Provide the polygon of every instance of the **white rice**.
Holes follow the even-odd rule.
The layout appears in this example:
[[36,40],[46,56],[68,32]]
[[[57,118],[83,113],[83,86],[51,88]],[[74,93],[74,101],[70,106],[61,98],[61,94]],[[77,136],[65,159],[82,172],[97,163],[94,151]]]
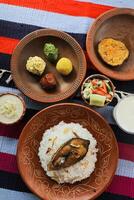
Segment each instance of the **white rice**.
[[[40,143],[39,151],[38,156],[39,156],[42,168],[45,170],[47,175],[59,183],[73,183],[77,181],[80,181],[90,176],[93,171],[94,171],[95,167],[95,163],[97,160],[97,156],[96,154],[98,150],[97,151],[96,145],[97,143],[95,139],[92,135],[87,129],[82,127],[80,124],[76,123],[68,123],[68,124],[62,121],[57,125],[45,131],[43,135],[42,140]],[[73,165],[69,167],[60,169],[58,170],[48,171],[47,166],[56,152],[62,145],[68,141],[73,138],[76,138],[73,132],[77,133],[79,137],[90,141],[90,142],[86,156],[81,160]],[[50,151],[48,153],[48,147]]]

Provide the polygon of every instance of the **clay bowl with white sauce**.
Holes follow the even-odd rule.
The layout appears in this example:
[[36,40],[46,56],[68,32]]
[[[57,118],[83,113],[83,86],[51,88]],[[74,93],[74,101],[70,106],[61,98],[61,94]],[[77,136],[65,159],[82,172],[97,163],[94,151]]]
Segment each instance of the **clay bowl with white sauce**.
[[4,94],[0,94],[0,122],[1,124],[10,125],[16,123],[20,120],[21,120],[24,115],[26,110],[26,106],[24,100],[19,96],[15,94],[9,93],[2,93]]

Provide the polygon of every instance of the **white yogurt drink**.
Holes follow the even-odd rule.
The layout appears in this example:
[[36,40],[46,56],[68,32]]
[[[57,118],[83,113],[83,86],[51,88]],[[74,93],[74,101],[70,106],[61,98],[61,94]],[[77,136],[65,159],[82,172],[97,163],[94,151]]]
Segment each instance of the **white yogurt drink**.
[[134,96],[128,96],[124,98],[117,104],[117,105],[114,110],[113,114],[116,121],[120,128],[124,130],[125,132],[129,133],[134,134]]

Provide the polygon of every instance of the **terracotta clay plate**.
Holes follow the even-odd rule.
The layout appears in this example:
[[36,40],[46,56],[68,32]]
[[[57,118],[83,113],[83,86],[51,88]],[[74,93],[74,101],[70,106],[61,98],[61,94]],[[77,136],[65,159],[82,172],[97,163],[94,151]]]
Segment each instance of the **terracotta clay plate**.
[[[121,80],[134,80],[134,25],[133,27],[134,21],[134,9],[131,9],[120,8],[116,9],[113,9],[103,14],[96,19],[92,26],[89,30],[87,34],[86,43],[86,47],[88,54],[88,55],[92,62],[95,68],[102,73],[114,79]],[[111,38],[119,40],[123,42],[127,47],[130,53],[129,57],[128,58],[121,66],[113,67],[103,62],[98,53],[97,50],[98,43],[105,38]]]
[[[73,95],[76,91],[85,77],[86,69],[86,60],[83,51],[78,43],[72,37],[65,33],[56,30],[48,29],[42,29],[33,32],[28,35],[22,39],[15,49],[12,56],[11,63],[11,69],[14,81],[18,88],[27,96],[37,101],[42,102],[57,102],[67,98]],[[27,59],[31,56],[38,56],[44,59],[47,64],[44,74],[50,72],[54,73],[58,82],[56,89],[48,92],[41,88],[39,81],[40,79],[29,73],[25,68]],[[50,63],[45,57],[43,51],[43,47],[46,42],[53,43],[59,50],[59,58],[63,57],[67,57],[72,61],[73,65],[73,70],[70,75],[65,77],[59,74],[56,70],[55,64]]]
[[[118,157],[118,148],[116,139],[113,132],[111,128],[105,120],[97,113],[91,109],[87,107],[78,104],[62,103],[44,109],[35,115],[26,125],[23,130],[19,139],[18,147],[17,152],[17,161],[19,170],[22,177],[25,182],[30,189],[37,195],[42,199],[47,200],[89,200],[94,199],[104,191],[111,181],[116,169]],[[97,140],[97,146],[99,150],[97,154],[97,159],[95,171],[91,175],[90,177],[80,182],[73,184],[59,184],[47,177],[45,173],[40,164],[38,156],[38,150],[41,139],[43,134],[45,130],[57,124],[62,120],[68,123],[72,122],[79,123],[89,130]]]

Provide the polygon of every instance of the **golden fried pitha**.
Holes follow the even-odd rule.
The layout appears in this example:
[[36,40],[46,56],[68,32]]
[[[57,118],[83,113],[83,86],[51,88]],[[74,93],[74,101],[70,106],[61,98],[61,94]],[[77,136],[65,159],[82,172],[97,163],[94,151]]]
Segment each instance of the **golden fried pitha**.
[[98,45],[98,52],[101,57],[103,60],[103,61],[112,66],[115,67],[123,64],[123,62],[127,59],[129,55],[129,51],[124,43],[118,40],[117,40],[110,38],[106,38],[102,40],[101,40],[99,44]]

